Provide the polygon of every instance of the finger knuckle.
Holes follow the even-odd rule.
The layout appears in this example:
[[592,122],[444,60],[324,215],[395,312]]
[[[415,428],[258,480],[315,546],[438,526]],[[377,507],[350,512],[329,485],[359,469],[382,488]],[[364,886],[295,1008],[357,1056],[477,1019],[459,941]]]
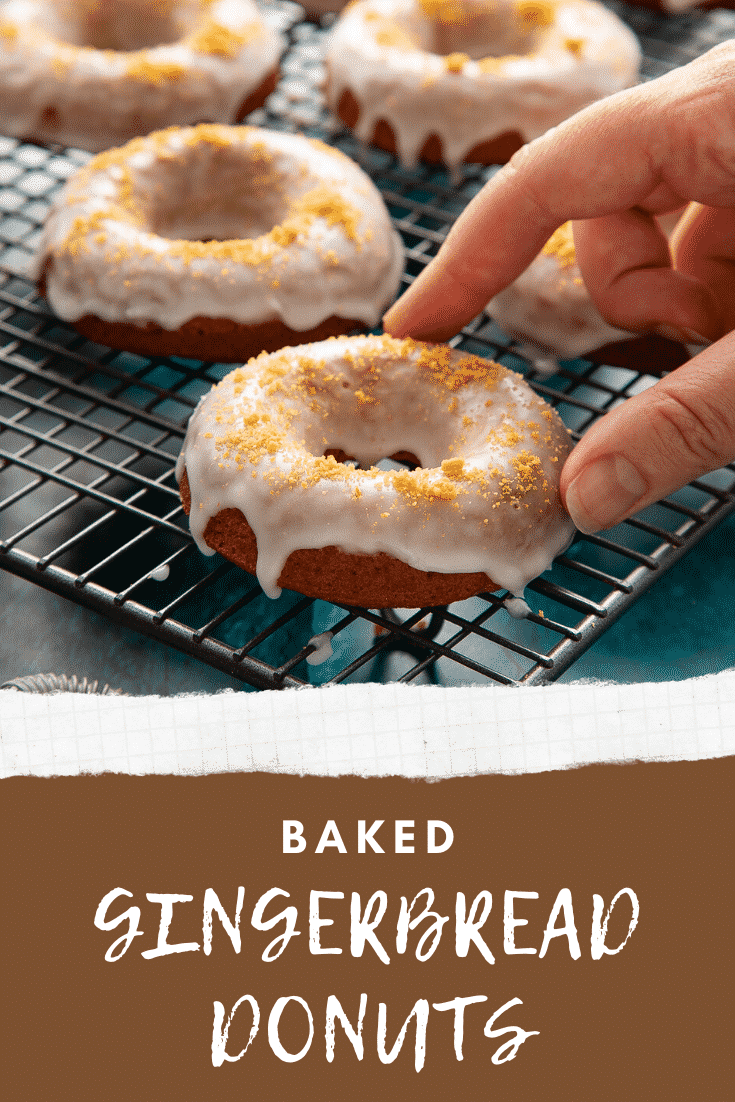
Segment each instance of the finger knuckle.
[[524,176],[516,182],[516,186],[529,208],[533,211],[534,221],[540,223],[554,226],[559,225],[563,219],[552,209],[548,195],[533,177]]
[[658,426],[659,441],[663,451],[693,459],[702,472],[712,470],[735,457],[735,409],[732,402],[726,399],[718,401],[715,396],[701,392],[691,395],[683,394],[660,383],[652,394],[654,423]]
[[550,204],[548,191],[540,181],[536,168],[549,154],[551,130],[540,137],[522,146],[510,159],[497,175],[504,179],[513,178],[513,187],[517,194],[533,212],[534,220],[540,223],[558,225],[559,221]]

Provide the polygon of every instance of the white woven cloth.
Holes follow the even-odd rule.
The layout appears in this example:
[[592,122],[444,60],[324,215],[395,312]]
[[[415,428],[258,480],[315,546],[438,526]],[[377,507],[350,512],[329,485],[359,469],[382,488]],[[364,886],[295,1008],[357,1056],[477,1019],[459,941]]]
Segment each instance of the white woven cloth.
[[0,775],[69,775],[108,771],[133,774],[200,774],[227,771],[263,771],[326,775],[396,775],[432,779],[489,772],[537,772],[594,763],[642,760],[694,760],[735,754],[735,674],[735,670],[685,681],[628,685],[576,683],[533,688],[496,686],[463,688],[367,684],[298,690],[165,697],[110,697],[73,694],[34,695],[10,691],[0,691]]

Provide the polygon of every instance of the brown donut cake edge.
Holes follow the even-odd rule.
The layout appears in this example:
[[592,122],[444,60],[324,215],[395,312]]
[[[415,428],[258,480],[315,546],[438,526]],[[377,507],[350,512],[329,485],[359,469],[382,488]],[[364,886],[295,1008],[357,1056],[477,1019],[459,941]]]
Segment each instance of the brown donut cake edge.
[[[382,552],[375,554],[351,554],[333,546],[323,548],[296,550],[289,556],[279,578],[278,585],[312,597],[347,605],[368,608],[416,608],[446,605],[497,588],[483,572],[456,574],[420,571]],[[203,533],[207,545],[241,568],[254,575],[256,570],[257,548],[254,534],[240,510],[228,507],[211,518]],[[179,487],[184,512],[189,516],[191,501],[187,472],[184,467]]]
[[[303,332],[292,330],[278,319],[259,326],[248,327],[227,319],[198,316],[185,323],[179,330],[171,331],[151,322],[142,327],[127,323],[107,322],[95,316],[86,315],[72,324],[80,334],[96,344],[149,357],[177,356],[211,362],[233,363],[246,360],[263,352],[272,352],[288,345],[319,341],[365,328],[359,320],[332,316],[313,329]],[[683,344],[654,334],[645,334],[638,337],[611,343],[577,357],[601,365],[618,366],[644,374],[661,375],[676,369],[691,358]],[[45,279],[43,274],[38,282],[39,295],[45,296]]]
[[[464,162],[487,165],[502,164],[507,162],[517,150],[526,144],[518,131],[507,131],[491,140],[482,142],[472,147],[464,158]],[[350,89],[344,89],[337,104],[336,113],[340,120],[350,129],[354,129],[359,120],[361,107],[356,98]],[[397,148],[394,130],[386,120],[379,118],[376,122],[371,140],[372,144],[396,156]],[[419,154],[419,160],[429,164],[444,165],[444,160],[441,139],[433,133],[426,138]]]
[[[94,343],[152,358],[171,356],[214,362],[233,363],[244,361],[265,351],[272,352],[288,345],[310,342],[350,333],[365,326],[358,320],[331,316],[309,331],[295,331],[278,319],[255,326],[247,326],[229,319],[197,316],[184,323],[178,330],[168,330],[151,321],[139,327],[131,323],[109,322],[92,315],[86,315],[71,324],[79,333]],[[39,293],[45,294],[45,279],[39,280]]]
[[[149,321],[143,328],[129,323],[110,323],[91,315],[86,315],[72,324],[80,334],[97,344],[150,357],[176,356],[212,362],[237,362],[257,355],[262,351],[276,351],[287,345],[321,340],[365,328],[359,320],[332,316],[310,331],[300,332],[291,329],[278,319],[258,327],[247,327],[227,319],[198,316],[187,322],[178,331],[169,331]],[[638,337],[611,343],[576,357],[601,365],[621,367],[644,374],[659,375],[675,370],[691,358],[684,344],[654,334],[644,334]],[[43,274],[38,282],[39,295],[45,296],[45,279]]]
[[264,80],[261,85],[248,95],[238,108],[234,119],[234,123],[241,123],[248,115],[262,106],[265,101],[275,89],[280,77],[280,67],[276,67]]

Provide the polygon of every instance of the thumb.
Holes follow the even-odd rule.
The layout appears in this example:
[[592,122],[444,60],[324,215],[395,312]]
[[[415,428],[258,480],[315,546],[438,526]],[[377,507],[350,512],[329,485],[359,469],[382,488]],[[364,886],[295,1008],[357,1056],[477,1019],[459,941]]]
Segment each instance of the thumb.
[[686,485],[689,481],[735,460],[735,330],[643,393],[635,396],[601,418],[572,451],[562,471],[560,490],[565,505],[579,531],[590,533],[616,525],[634,513]]

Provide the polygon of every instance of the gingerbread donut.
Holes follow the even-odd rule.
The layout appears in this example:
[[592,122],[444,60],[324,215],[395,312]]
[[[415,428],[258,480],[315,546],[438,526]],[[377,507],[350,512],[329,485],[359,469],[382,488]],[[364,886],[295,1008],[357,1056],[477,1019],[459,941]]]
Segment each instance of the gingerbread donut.
[[[684,344],[652,334],[642,335],[613,327],[606,322],[590,298],[577,263],[571,221],[558,228],[526,270],[512,283],[489,302],[485,310],[506,334],[519,342],[520,350],[542,374],[552,374],[558,366],[558,359],[587,358],[599,363],[620,366],[653,374],[675,369],[690,358],[690,351]],[[672,218],[667,215],[658,219],[665,233],[672,233],[678,219],[678,213]]]
[[[558,491],[560,470],[570,449],[569,434],[556,414],[519,376],[500,365],[444,346],[378,336],[333,339],[261,356],[226,376],[200,403],[191,420],[177,466],[181,495],[195,541],[206,555],[216,551],[256,575],[267,596],[278,597],[281,585],[315,597],[361,607],[415,607],[445,604],[500,586],[517,595],[571,542],[575,528],[561,504]],[[410,454],[421,464],[417,469],[383,470],[373,464],[396,453]],[[337,460],[334,453],[357,459],[359,468]]]
[[591,0],[357,0],[344,10],[334,27],[326,58],[328,106],[359,137],[397,154],[404,166],[411,167],[420,159],[455,167],[464,161],[489,164],[505,162],[521,146],[594,101],[638,82],[641,53],[636,37],[613,13]]
[[96,153],[165,126],[208,122],[235,123],[260,106],[274,89],[285,39],[266,24],[253,0],[8,0],[0,10],[0,130],[9,136],[79,147]]
[[54,312],[95,342],[153,357],[171,355],[226,362],[241,361],[262,351],[375,325],[397,291],[403,267],[403,248],[380,195],[366,174],[345,155],[317,140],[250,127],[202,126],[158,132],[98,156],[68,180],[54,204],[42,234],[35,275]]

